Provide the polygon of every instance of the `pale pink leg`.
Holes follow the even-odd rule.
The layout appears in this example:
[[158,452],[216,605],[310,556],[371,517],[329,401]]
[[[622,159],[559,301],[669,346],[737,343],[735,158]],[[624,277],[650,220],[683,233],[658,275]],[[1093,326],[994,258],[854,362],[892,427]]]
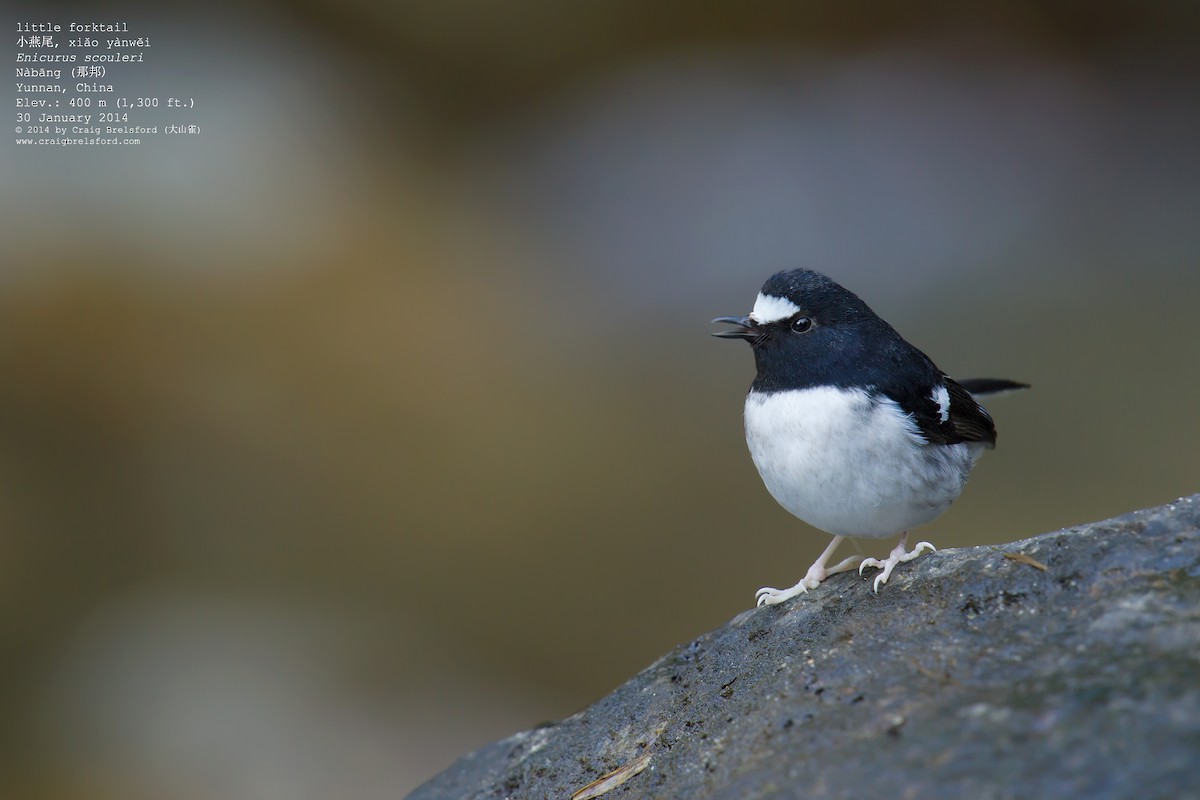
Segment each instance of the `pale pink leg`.
[[757,606],[774,605],[815,588],[830,575],[851,570],[862,560],[862,556],[851,556],[831,567],[826,566],[834,551],[845,537],[836,535],[827,547],[809,569],[806,574],[796,585],[784,590],[767,587],[760,589],[756,592]]

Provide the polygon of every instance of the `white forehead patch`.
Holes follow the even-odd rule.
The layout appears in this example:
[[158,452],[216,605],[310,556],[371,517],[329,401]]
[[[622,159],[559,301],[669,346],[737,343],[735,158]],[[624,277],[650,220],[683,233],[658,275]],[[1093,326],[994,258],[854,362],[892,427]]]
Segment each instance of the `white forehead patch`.
[[754,321],[760,324],[767,324],[789,318],[802,310],[789,300],[781,297],[759,293],[750,316]]
[[932,393],[932,399],[938,406],[938,411],[941,422],[946,422],[949,418],[949,413],[950,401],[947,389],[943,384],[935,387]]

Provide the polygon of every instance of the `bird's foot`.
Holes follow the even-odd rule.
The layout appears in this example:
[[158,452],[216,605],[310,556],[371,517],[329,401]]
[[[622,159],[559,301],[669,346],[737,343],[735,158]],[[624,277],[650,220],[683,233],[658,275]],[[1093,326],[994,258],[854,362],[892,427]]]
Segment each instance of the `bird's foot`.
[[882,569],[881,573],[875,577],[873,589],[877,594],[881,585],[886,584],[894,568],[900,563],[911,561],[927,550],[936,553],[936,549],[931,543],[923,541],[918,543],[911,552],[906,549],[907,534],[903,534],[898,544],[891,552],[888,558],[882,561],[874,558],[865,558],[858,567],[860,576],[865,568],[874,567]]
[[831,575],[851,570],[858,566],[863,557],[853,556],[845,559],[832,567],[826,567],[819,562],[809,568],[805,576],[795,585],[787,589],[779,589],[768,587],[761,588],[756,593],[756,603],[758,607],[778,604],[817,587],[821,582]]

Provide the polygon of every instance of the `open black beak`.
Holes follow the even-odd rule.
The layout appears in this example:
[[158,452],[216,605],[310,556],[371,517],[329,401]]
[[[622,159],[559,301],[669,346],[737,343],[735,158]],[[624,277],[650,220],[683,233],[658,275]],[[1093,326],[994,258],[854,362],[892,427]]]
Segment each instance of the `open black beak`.
[[758,337],[757,324],[749,317],[742,317],[726,316],[713,319],[712,323],[725,323],[740,326],[738,329],[715,332],[711,335],[718,338],[754,340]]

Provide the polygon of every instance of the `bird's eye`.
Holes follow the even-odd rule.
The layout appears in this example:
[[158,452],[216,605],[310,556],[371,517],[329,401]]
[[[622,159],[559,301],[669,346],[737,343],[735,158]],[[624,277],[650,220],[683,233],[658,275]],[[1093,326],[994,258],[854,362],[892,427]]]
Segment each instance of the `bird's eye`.
[[801,333],[807,332],[812,328],[813,324],[812,318],[805,316],[799,316],[794,319],[791,324],[791,328],[794,332]]

